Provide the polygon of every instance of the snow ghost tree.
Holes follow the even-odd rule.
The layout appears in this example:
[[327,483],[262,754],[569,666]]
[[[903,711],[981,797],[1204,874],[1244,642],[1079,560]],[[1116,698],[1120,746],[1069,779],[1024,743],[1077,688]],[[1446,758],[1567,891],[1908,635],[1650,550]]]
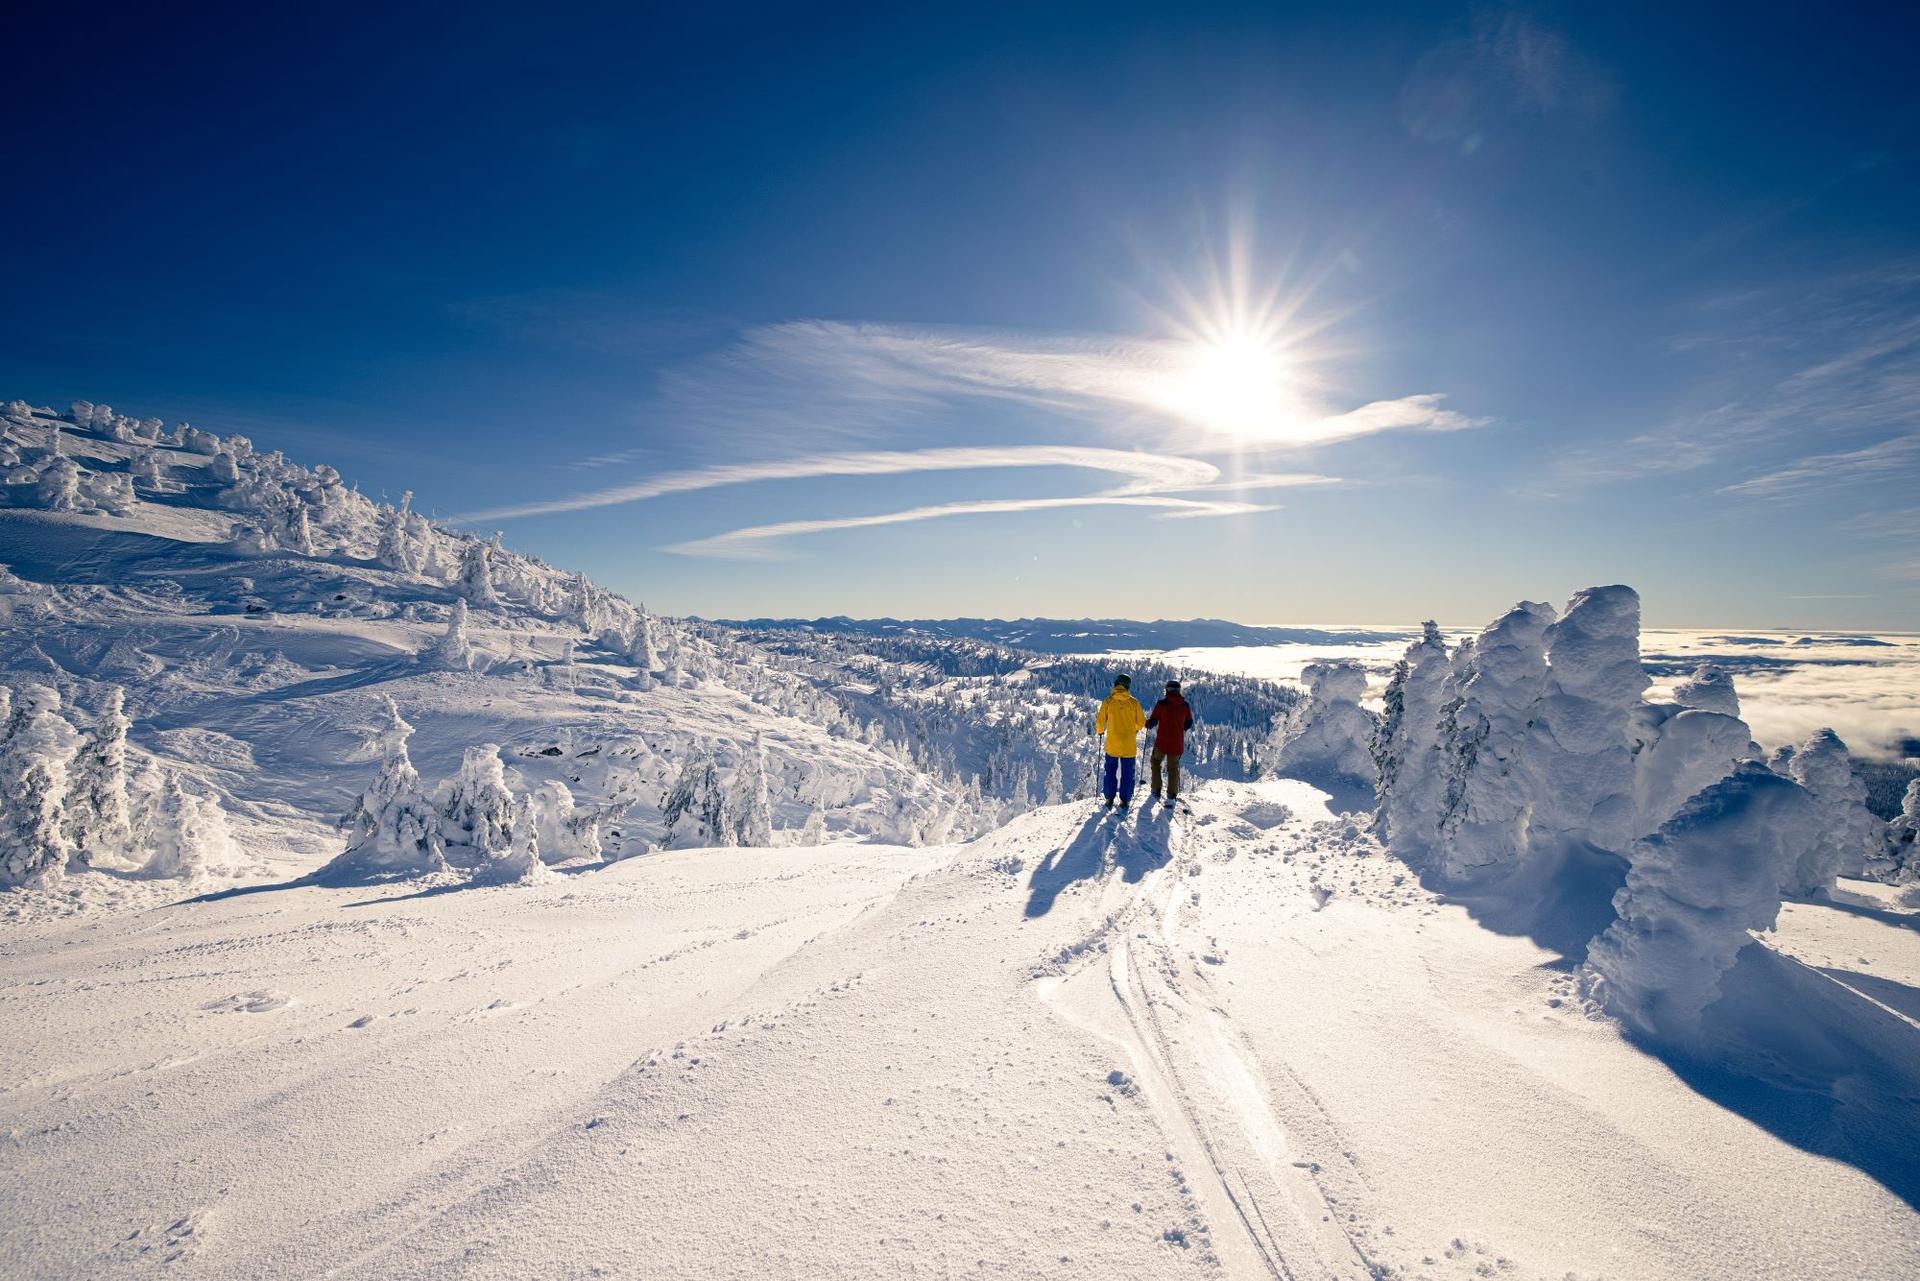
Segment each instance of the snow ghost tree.
[[603,853],[598,818],[593,809],[577,807],[570,788],[558,780],[547,780],[530,793],[531,816],[536,825],[541,856],[548,862],[561,862],[574,858],[601,858]]
[[474,606],[498,606],[500,602],[494,586],[492,570],[492,551],[487,543],[475,539],[466,541],[462,549],[459,566],[457,591]]
[[348,849],[324,871],[383,871],[416,872],[436,870],[446,867],[439,814],[421,788],[419,777],[410,760],[406,744],[414,729],[404,720],[390,697],[383,697],[385,720],[374,736],[382,757],[374,783],[358,798],[355,807],[340,821],[348,833]]
[[1623,849],[1632,836],[1634,768],[1629,721],[1650,682],[1639,660],[1639,597],[1630,587],[1593,587],[1576,594],[1562,617],[1547,629],[1548,674],[1526,754],[1533,777],[1529,843],[1553,838],[1587,841],[1606,849]]
[[731,817],[735,842],[741,845],[757,847],[771,846],[773,842],[772,815],[763,740],[757,733],[735,773],[726,807]]
[[132,827],[126,763],[127,733],[131,724],[124,712],[124,691],[110,686],[93,731],[85,737],[72,763],[66,811],[66,828],[71,866],[87,866],[124,860],[131,852]]
[[42,886],[61,877],[69,858],[65,808],[69,787],[69,768],[79,737],[60,714],[61,700],[56,690],[42,686],[27,686],[14,693],[0,749],[0,886]]
[[1360,705],[1367,689],[1364,668],[1342,661],[1309,663],[1301,673],[1307,696],[1294,708],[1279,732],[1279,744],[1273,760],[1275,772],[1338,785],[1363,785],[1371,789],[1375,779],[1371,746],[1376,730],[1375,718]]
[[1878,869],[1882,878],[1897,884],[1910,884],[1920,880],[1920,778],[1910,780],[1904,794],[1902,808],[1887,824],[1884,835],[1884,849]]
[[451,670],[472,670],[475,655],[468,632],[469,611],[466,599],[455,597],[451,607],[446,631],[430,651],[434,665]]
[[80,485],[80,468],[71,459],[56,456],[41,469],[37,482],[36,495],[39,505],[50,511],[69,512],[78,510],[81,505]]
[[1438,745],[1443,695],[1452,670],[1447,647],[1434,621],[1425,622],[1422,637],[1409,646],[1385,692],[1383,716],[1371,748],[1377,774],[1377,828],[1397,850],[1413,850],[1429,846],[1436,838],[1444,781]]
[[502,848],[492,851],[484,869],[489,880],[530,884],[549,879],[554,875],[547,866],[542,856],[537,823],[530,798],[523,794],[513,801],[508,817],[507,842]]
[[376,560],[393,571],[410,574],[418,573],[422,566],[423,552],[415,537],[410,510],[412,491],[404,491],[398,505],[382,507],[377,518]]
[[1546,688],[1546,635],[1556,616],[1550,605],[1523,601],[1482,630],[1473,643],[1469,665],[1452,673],[1457,692],[1442,708],[1439,741],[1444,774],[1439,825],[1442,845],[1441,868],[1448,875],[1465,876],[1483,868],[1510,865],[1526,852],[1531,804],[1524,755],[1530,738],[1533,710]]
[[1736,717],[1740,715],[1740,705],[1731,675],[1716,664],[1706,663],[1698,667],[1692,675],[1679,683],[1674,690],[1674,700],[1684,707],[1715,712]]
[[1786,765],[1786,772],[1812,795],[1819,818],[1818,838],[1805,849],[1783,882],[1783,889],[1790,894],[1809,895],[1831,891],[1838,875],[1860,876],[1883,841],[1883,828],[1866,807],[1867,789],[1855,772],[1846,745],[1831,728],[1818,730],[1796,749]]
[[680,772],[662,800],[661,806],[665,829],[665,843],[671,845],[676,827],[690,817],[697,823],[701,842],[707,845],[734,844],[734,829],[727,812],[726,796],[719,781],[717,767],[711,754],[704,749],[693,746],[689,750]]
[[229,870],[233,863],[232,841],[223,810],[215,800],[194,795],[183,786],[176,771],[166,769],[151,818],[145,826],[151,853],[143,873],[156,878],[195,880],[212,872]]
[[1656,833],[1633,844],[1625,886],[1614,897],[1619,919],[1591,945],[1585,966],[1589,991],[1611,1012],[1647,1034],[1685,1041],[1699,1033],[1701,1015],[1718,995],[1721,978],[1750,940],[1749,931],[1772,927],[1779,911],[1781,882],[1817,835],[1820,816],[1804,788],[1754,762],[1743,762],[1733,774],[1696,795]]
[[511,849],[513,842],[513,798],[507,787],[497,744],[467,748],[441,808],[443,841],[449,861],[473,866]]
[[651,690],[654,684],[653,673],[661,668],[654,646],[651,621],[643,609],[636,619],[628,656],[636,668],[636,686],[642,690]]

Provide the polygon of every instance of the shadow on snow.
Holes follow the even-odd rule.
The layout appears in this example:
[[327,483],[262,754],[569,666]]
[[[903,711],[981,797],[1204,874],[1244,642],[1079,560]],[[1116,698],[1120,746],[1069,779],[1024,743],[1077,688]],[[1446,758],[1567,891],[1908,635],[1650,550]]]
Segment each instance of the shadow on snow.
[[1120,871],[1123,883],[1135,883],[1168,860],[1167,834],[1170,826],[1167,812],[1161,810],[1151,813],[1142,811],[1136,823],[1129,824],[1127,813],[1102,811],[1088,818],[1071,840],[1036,866],[1029,882],[1030,896],[1024,912],[1029,919],[1047,915],[1060,893],[1075,882],[1100,880],[1110,863]]

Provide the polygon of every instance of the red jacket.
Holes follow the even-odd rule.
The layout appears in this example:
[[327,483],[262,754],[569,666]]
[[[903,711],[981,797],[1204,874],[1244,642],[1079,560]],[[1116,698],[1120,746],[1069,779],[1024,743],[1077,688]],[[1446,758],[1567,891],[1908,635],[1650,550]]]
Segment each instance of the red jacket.
[[1163,697],[1156,703],[1146,723],[1149,728],[1155,728],[1154,750],[1165,755],[1183,755],[1185,734],[1194,722],[1191,708],[1179,693]]

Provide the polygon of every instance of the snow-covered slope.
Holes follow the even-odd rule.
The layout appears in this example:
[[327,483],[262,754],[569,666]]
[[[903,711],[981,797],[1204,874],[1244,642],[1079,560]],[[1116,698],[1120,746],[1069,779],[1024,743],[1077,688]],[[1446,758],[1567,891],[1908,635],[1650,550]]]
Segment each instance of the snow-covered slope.
[[[18,926],[0,958],[2,1106],[12,1127],[0,1261],[9,1276],[136,1274],[176,1262],[187,1276],[761,1276],[1902,1277],[1920,1267],[1913,1167],[1916,1013],[1867,998],[1920,986],[1920,936],[1883,911],[1796,907],[1767,963],[1791,971],[1813,1045],[1760,1045],[1804,1073],[1789,1089],[1650,1054],[1577,1002],[1563,953],[1431,894],[1304,783],[1205,784],[1190,813],[1100,817],[1077,805],[1038,809],[970,846],[912,850],[841,843],[814,848],[673,851],[516,889],[274,889],[80,924]],[[1878,957],[1873,979],[1846,974],[1859,955]]]

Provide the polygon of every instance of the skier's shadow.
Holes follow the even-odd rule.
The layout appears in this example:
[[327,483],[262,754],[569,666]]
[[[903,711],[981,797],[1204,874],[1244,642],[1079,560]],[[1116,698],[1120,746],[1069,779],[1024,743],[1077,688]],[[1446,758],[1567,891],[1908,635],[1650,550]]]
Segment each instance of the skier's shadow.
[[1163,843],[1144,838],[1148,827],[1164,831],[1164,824],[1152,816],[1141,815],[1141,831],[1127,825],[1127,817],[1100,813],[1088,818],[1071,840],[1036,866],[1029,883],[1030,896],[1024,912],[1029,919],[1047,915],[1061,892],[1079,880],[1097,880],[1105,873],[1108,852],[1124,883],[1134,883],[1167,860]]

